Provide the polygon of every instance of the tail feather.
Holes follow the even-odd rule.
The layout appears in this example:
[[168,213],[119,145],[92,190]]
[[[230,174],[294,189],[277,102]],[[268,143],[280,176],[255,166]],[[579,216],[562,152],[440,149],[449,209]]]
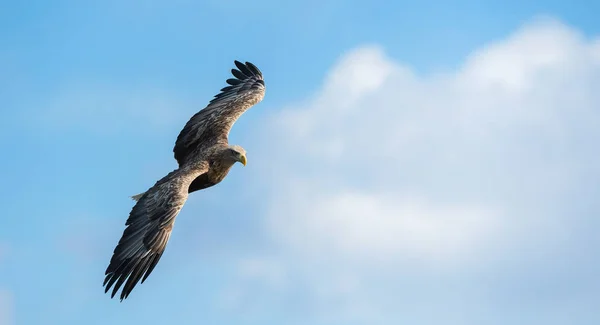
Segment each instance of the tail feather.
[[141,193],[130,197],[134,200],[137,201],[146,193],[145,192]]

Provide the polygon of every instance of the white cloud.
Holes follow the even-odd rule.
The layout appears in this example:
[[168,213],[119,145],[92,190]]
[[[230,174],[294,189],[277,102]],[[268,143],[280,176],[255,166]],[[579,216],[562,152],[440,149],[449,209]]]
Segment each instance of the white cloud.
[[[481,243],[483,239],[499,231],[500,222],[495,211],[473,205],[437,205],[419,197],[412,197],[390,191],[374,191],[370,192],[350,189],[342,189],[336,194],[315,191],[312,186],[297,190],[300,185],[296,185],[293,198],[279,199],[283,207],[274,209],[269,225],[272,232],[287,244],[292,244],[294,249],[309,250],[313,254],[327,253],[374,262],[383,263],[405,256],[424,260],[433,259],[443,260],[455,258],[467,251],[479,251],[485,248]],[[285,217],[281,218],[282,211],[287,211]]]
[[[582,169],[595,169],[593,148],[577,148],[578,142],[598,134],[600,94],[594,86],[600,85],[600,60],[595,56],[596,44],[587,41],[574,31],[554,21],[543,20],[527,26],[507,39],[474,52],[457,72],[447,75],[416,76],[411,70],[387,57],[380,47],[360,48],[346,55],[333,69],[317,98],[302,107],[293,107],[274,119],[278,127],[273,130],[282,143],[276,147],[293,149],[277,157],[294,156],[308,172],[300,172],[294,166],[277,174],[273,181],[276,192],[270,221],[275,233],[285,233],[284,237],[302,230],[300,238],[311,237],[311,245],[321,245],[377,255],[416,254],[433,258],[447,258],[449,251],[467,251],[494,238],[515,240],[504,228],[514,231],[532,224],[548,232],[556,220],[541,203],[546,202],[561,203],[560,197],[580,182]],[[282,181],[296,178],[303,181],[286,183]]]
[[[543,264],[576,242],[579,221],[567,212],[573,207],[573,193],[600,181],[600,157],[597,153],[597,141],[600,137],[600,39],[587,39],[577,31],[551,19],[539,19],[506,38],[474,51],[455,72],[419,76],[409,67],[388,57],[382,47],[372,45],[356,49],[343,56],[333,68],[315,97],[274,116],[265,143],[269,143],[264,173],[273,189],[264,228],[273,239],[273,248],[291,282],[300,283],[316,297],[322,292],[339,292],[333,296],[348,300],[345,308],[329,308],[328,313],[362,307],[386,321],[388,315],[397,313],[388,301],[403,301],[408,298],[390,288],[407,284],[398,278],[411,278],[427,287],[418,292],[441,294],[428,286],[433,278],[486,269],[489,274],[518,269],[519,261],[538,261]],[[447,311],[456,323],[465,323],[464,316]],[[352,285],[336,285],[336,280],[345,276]],[[445,301],[429,300],[432,305],[445,307]]]

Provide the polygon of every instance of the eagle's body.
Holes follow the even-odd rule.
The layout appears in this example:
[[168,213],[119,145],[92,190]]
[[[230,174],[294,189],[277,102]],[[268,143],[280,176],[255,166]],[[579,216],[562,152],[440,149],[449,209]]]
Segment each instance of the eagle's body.
[[246,163],[245,150],[239,146],[231,146],[228,142],[228,135],[233,124],[246,110],[262,100],[265,93],[265,86],[261,72],[251,63],[244,64],[234,61],[239,70],[231,69],[236,79],[227,79],[228,86],[222,89],[208,105],[189,120],[177,138],[173,151],[179,167],[160,180],[146,192],[133,197],[137,202],[130,213],[124,232],[114,252],[107,270],[104,283],[106,293],[114,285],[111,298],[115,295],[121,286],[125,283],[120,298],[125,300],[141,278],[142,284],[161,258],[172,231],[175,219],[188,198],[188,194],[217,184],[223,180],[236,162]]

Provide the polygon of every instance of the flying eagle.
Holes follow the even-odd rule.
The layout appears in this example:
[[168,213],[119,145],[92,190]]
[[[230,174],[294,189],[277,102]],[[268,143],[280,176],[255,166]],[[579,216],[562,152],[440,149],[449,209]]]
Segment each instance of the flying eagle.
[[149,190],[133,197],[137,202],[130,212],[123,235],[115,249],[106,272],[104,283],[106,294],[113,286],[112,299],[124,283],[120,297],[121,301],[127,298],[140,279],[142,284],[153,270],[161,258],[171,234],[175,219],[186,201],[190,193],[215,185],[222,181],[236,162],[246,165],[246,153],[242,147],[228,144],[228,135],[233,124],[244,112],[264,98],[266,88],[261,71],[250,62],[242,63],[234,60],[237,69],[230,70],[234,77],[225,81],[230,85],[223,88],[208,105],[193,116],[187,123],[178,136],[173,151],[179,166],[157,182]]

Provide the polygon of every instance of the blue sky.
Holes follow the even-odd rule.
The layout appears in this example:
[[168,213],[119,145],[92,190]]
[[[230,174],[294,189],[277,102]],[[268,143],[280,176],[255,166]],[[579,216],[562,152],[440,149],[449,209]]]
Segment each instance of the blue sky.
[[[58,1],[0,2],[0,163],[5,186],[0,187],[4,215],[0,223],[0,324],[126,324],[170,322],[180,324],[597,324],[599,245],[594,229],[598,229],[600,165],[597,150],[600,98],[594,91],[600,83],[600,4],[584,1],[471,1],[406,3],[401,1],[309,1],[290,3],[267,1]],[[179,216],[164,257],[149,279],[121,303],[102,293],[103,274],[133,203],[128,196],[141,192],[176,166],[171,149],[184,123],[223,86],[235,59],[254,62],[263,72],[267,87],[266,98],[237,121],[229,140],[247,148],[249,165],[235,166],[227,179],[216,187],[193,194]]]

